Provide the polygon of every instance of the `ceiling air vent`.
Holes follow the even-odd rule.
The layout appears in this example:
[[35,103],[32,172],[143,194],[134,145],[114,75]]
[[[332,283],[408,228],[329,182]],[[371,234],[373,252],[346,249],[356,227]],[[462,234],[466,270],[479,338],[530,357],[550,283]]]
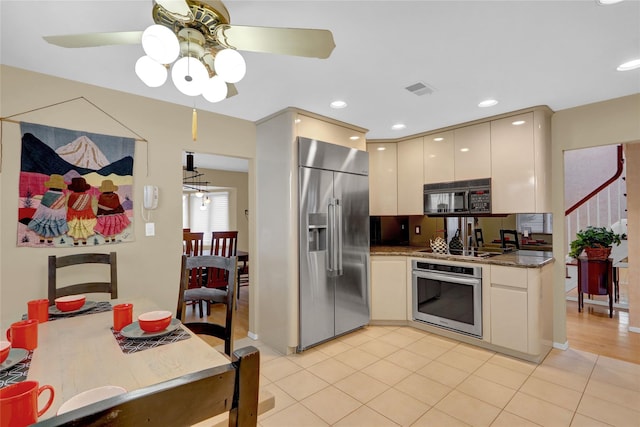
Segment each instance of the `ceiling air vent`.
[[433,93],[435,89],[434,88],[429,86],[422,82],[418,82],[413,84],[406,87],[404,88],[417,96],[428,95]]

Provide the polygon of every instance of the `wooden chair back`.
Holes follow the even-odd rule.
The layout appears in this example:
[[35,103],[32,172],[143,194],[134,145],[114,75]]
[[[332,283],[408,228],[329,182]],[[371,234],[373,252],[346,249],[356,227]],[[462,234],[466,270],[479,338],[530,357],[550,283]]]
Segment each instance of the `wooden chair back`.
[[[183,322],[194,333],[214,336],[223,340],[225,344],[225,353],[230,356],[233,351],[233,339],[235,303],[235,295],[236,289],[235,284],[237,272],[237,257],[228,258],[214,255],[190,257],[183,255],[182,258],[180,286],[176,314],[176,318],[182,321],[184,317],[185,301],[193,301],[199,299],[206,302],[214,301],[226,304],[225,324],[219,324],[204,322]],[[189,289],[190,273],[193,269],[219,269],[225,272],[227,277],[227,288],[226,292],[216,289],[207,288]]]
[[183,231],[183,253],[189,256],[199,256],[203,255],[203,238],[204,234],[203,232],[199,232]]
[[[214,231],[212,234],[212,239],[210,253],[212,255],[227,257],[233,257],[237,256],[237,231]],[[219,269],[210,269],[208,273],[209,274],[207,287],[212,287],[219,288],[227,286],[227,278],[225,272]]]
[[481,247],[484,246],[484,240],[483,233],[482,229],[478,228],[474,231],[475,236],[476,244],[477,247]]
[[[507,245],[513,245],[517,248],[515,249],[520,249],[520,245],[518,239],[518,234],[517,230],[509,230],[501,229],[500,231],[501,247],[505,249]],[[507,240],[507,235],[511,235],[513,237]]]
[[253,427],[257,426],[259,386],[260,353],[255,347],[249,346],[237,350],[234,354],[233,361],[229,364],[181,376],[177,378],[112,397],[42,421],[34,425],[41,427],[68,426],[122,426],[163,425],[168,426],[193,425],[225,412],[229,412],[229,426],[240,427]]
[[[118,298],[117,285],[117,259],[116,252],[112,252],[108,254],[100,253],[87,253],[62,256],[51,255],[48,259],[48,293],[49,305],[54,305],[56,298],[69,295],[88,293],[108,293],[114,299]],[[65,267],[85,264],[106,264],[110,266],[110,281],[105,281],[85,282],[68,285],[61,287],[57,287],[58,277],[58,270]]]

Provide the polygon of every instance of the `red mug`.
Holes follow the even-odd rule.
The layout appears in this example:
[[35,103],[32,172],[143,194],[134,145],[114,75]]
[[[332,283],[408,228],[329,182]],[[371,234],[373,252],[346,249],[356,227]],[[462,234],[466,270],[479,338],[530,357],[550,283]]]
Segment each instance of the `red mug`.
[[[21,427],[30,425],[36,422],[49,408],[53,402],[55,393],[53,387],[49,385],[45,385],[40,388],[38,381],[23,381],[0,389],[0,427]],[[38,398],[44,390],[49,390],[50,394],[49,398],[43,409],[38,410]]]
[[37,348],[38,334],[38,320],[32,319],[24,320],[13,323],[6,332],[7,339],[11,342],[13,348],[22,348],[28,350],[33,350]]
[[47,322],[49,317],[49,299],[38,299],[27,302],[28,308],[28,319],[34,319],[41,323]]
[[133,304],[127,303],[122,304],[118,304],[113,307],[113,329],[116,331],[121,331],[123,328],[132,323],[133,319]]

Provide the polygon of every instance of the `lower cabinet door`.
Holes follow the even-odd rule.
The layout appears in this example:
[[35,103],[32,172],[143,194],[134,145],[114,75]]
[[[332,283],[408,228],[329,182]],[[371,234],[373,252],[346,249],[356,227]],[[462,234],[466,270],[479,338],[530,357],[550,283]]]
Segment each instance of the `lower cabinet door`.
[[407,320],[407,261],[405,257],[397,257],[382,256],[378,257],[371,257],[371,320]]
[[491,287],[491,342],[496,345],[522,352],[528,352],[528,340],[527,293],[526,289],[519,289],[500,287]]

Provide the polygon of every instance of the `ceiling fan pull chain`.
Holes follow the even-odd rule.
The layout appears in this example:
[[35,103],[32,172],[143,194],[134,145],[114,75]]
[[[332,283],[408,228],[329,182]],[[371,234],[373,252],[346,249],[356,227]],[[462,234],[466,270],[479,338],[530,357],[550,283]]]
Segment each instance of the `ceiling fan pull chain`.
[[194,106],[192,113],[192,136],[194,143],[197,139],[197,112],[195,107]]

